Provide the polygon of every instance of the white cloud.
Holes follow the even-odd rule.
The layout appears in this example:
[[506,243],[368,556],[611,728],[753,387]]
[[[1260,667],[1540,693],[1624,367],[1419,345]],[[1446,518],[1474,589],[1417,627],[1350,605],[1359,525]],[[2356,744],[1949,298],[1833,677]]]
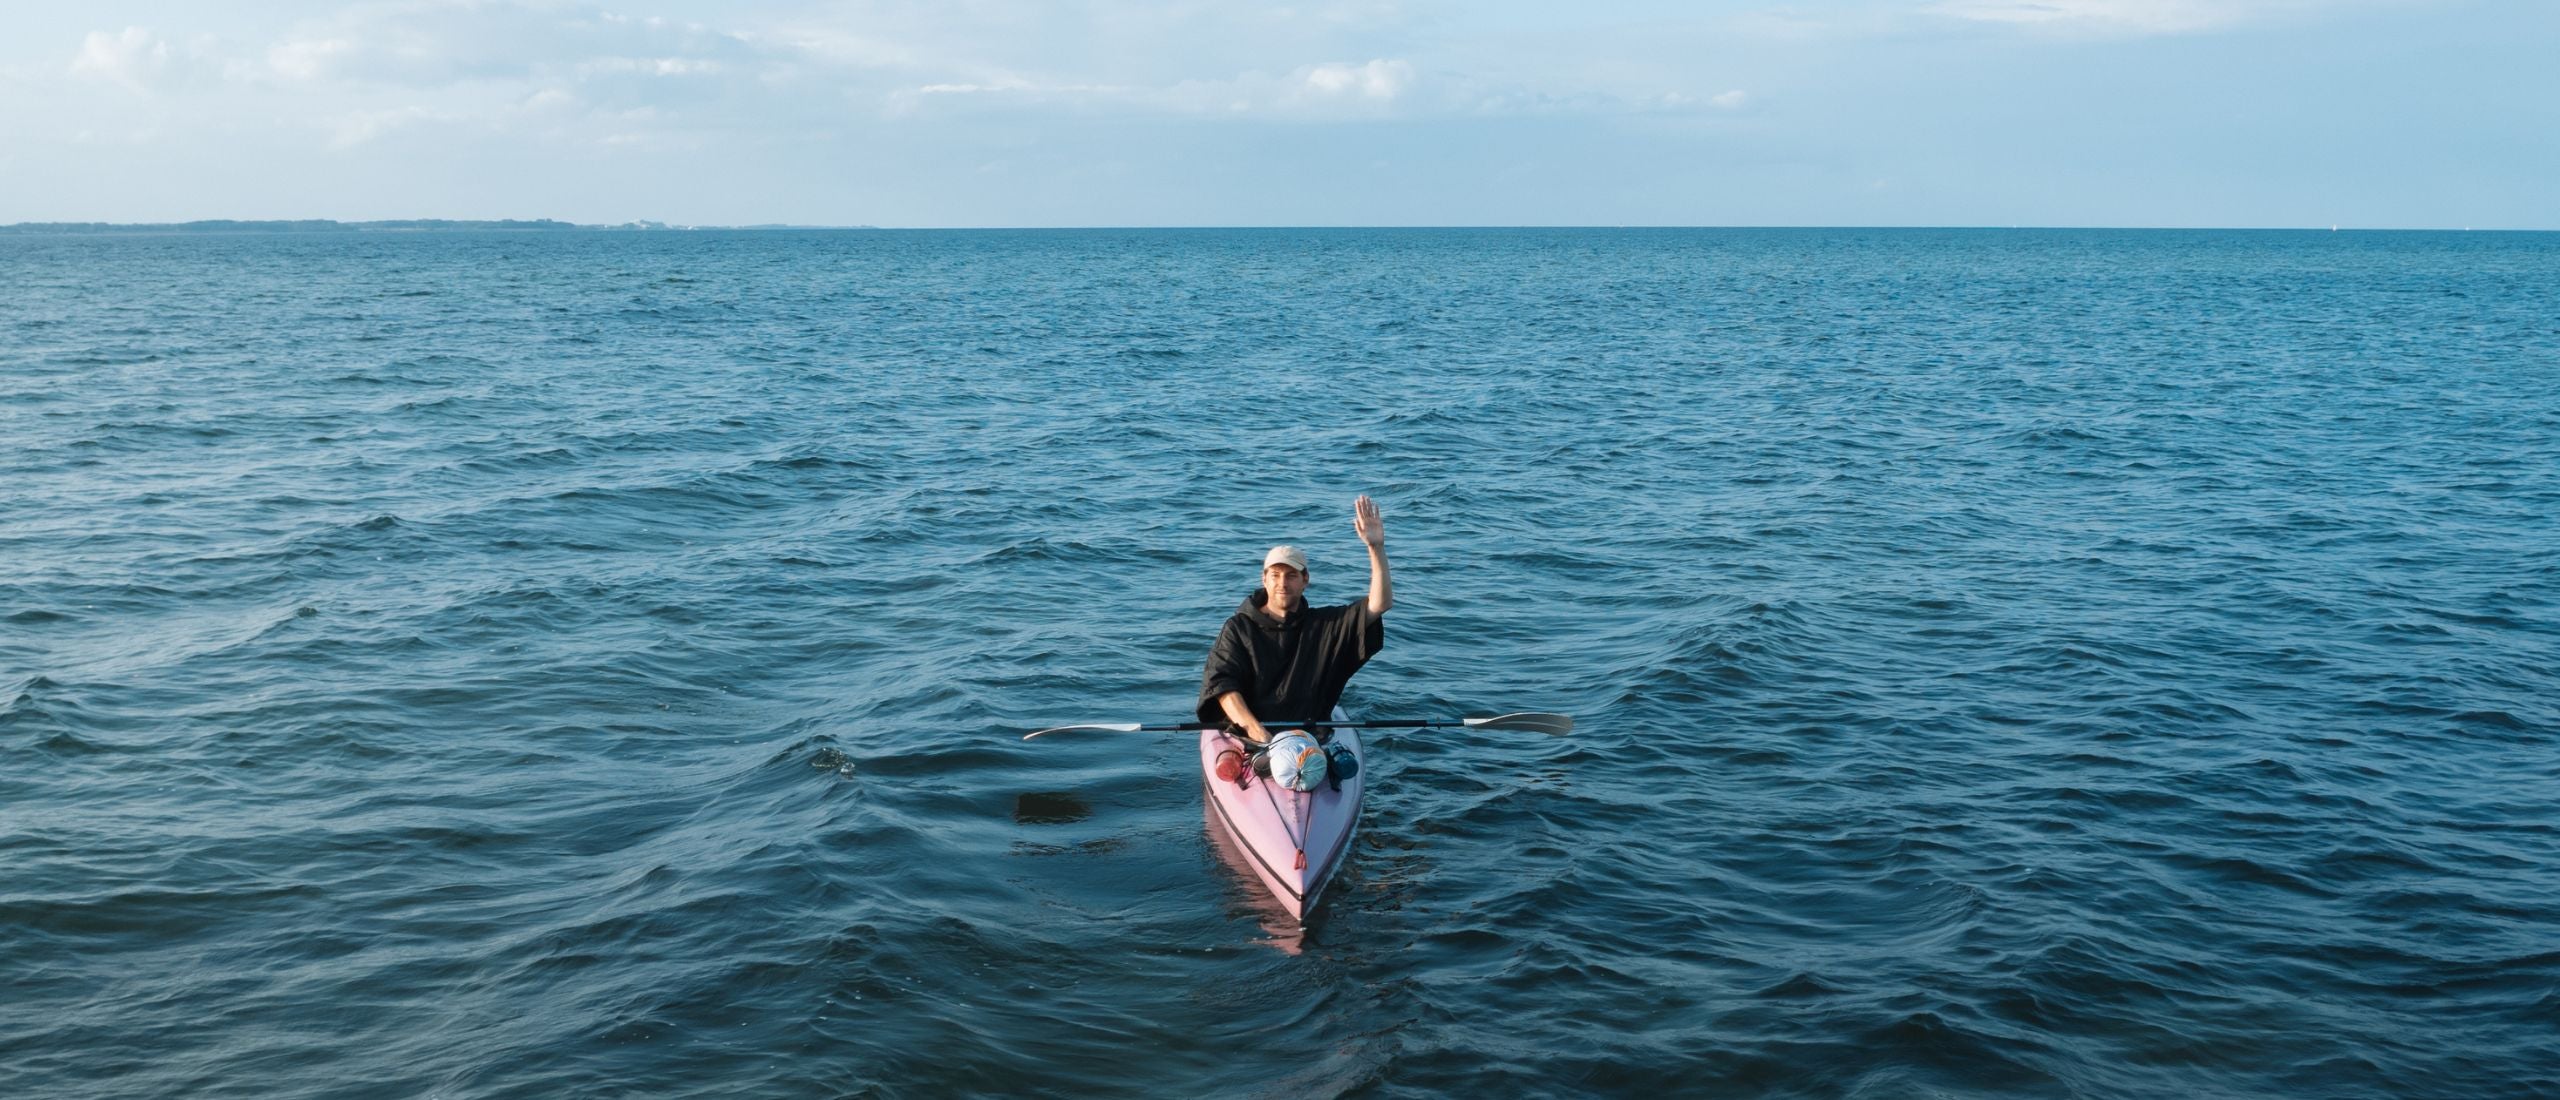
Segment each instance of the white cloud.
[[300,40],[280,43],[267,50],[266,65],[268,71],[288,81],[307,82],[330,76],[338,70],[344,59],[355,52],[354,44],[342,38]]
[[583,73],[607,75],[701,75],[773,55],[776,47],[751,45],[740,36],[700,25],[621,16],[594,8],[511,2],[355,7],[321,22],[304,24],[263,51],[263,76],[289,83],[323,82],[433,89],[474,82],[539,81]]
[[1044,87],[1017,77],[1004,77],[985,82],[963,82],[926,84],[915,89],[918,93],[926,95],[961,95],[1015,93],[1035,94],[1097,90],[1069,86]]
[[1301,66],[1281,76],[1254,71],[1216,79],[1184,79],[1161,84],[1112,83],[1046,80],[1006,72],[977,80],[936,82],[914,86],[890,98],[893,111],[917,111],[929,97],[991,109],[1106,108],[1145,114],[1264,115],[1287,118],[1320,118],[1373,115],[1409,101],[1417,82],[1412,64],[1398,59],[1377,59],[1362,63],[1326,63]]
[[375,111],[362,111],[342,116],[334,121],[331,148],[343,150],[367,144],[393,131],[421,123],[442,121],[442,115],[423,107],[411,106]]
[[1383,103],[1393,101],[1413,83],[1413,72],[1410,64],[1401,60],[1378,59],[1359,65],[1335,63],[1313,66],[1300,71],[1299,78],[1304,87],[1320,96],[1354,96]]
[[517,110],[525,112],[542,112],[574,107],[578,101],[574,94],[562,88],[553,87],[541,89],[527,96],[517,105]]
[[1738,110],[1748,102],[1749,97],[1744,90],[1734,89],[1712,96],[1708,102],[1714,107],[1725,110]]
[[581,62],[575,69],[580,75],[631,74],[659,77],[707,76],[721,74],[727,67],[722,61],[676,57],[636,58],[627,57],[604,57]]
[[785,133],[800,141],[886,118],[1112,115],[1317,122],[1446,116],[1631,114],[1733,107],[1723,97],[1698,101],[1658,81],[1592,77],[1592,69],[1511,68],[1441,51],[1440,62],[1375,46],[1420,44],[1436,22],[1387,4],[1343,3],[1290,11],[1172,1],[1127,6],[992,0],[857,0],[779,14],[744,9],[733,25],[628,17],[575,0],[398,0],[352,4],[323,16],[232,37],[175,40],[142,28],[89,33],[71,67],[82,80],[150,92],[189,80],[204,94],[156,99],[173,123],[297,130],[325,148],[348,149],[429,124],[465,135],[534,134],[548,141],[638,143],[650,136],[725,134],[738,141]]
[[2155,34],[2188,32],[2205,29],[2246,17],[2245,4],[2199,0],[1944,0],[1928,8],[1932,13],[1970,21],[2044,27]]
[[785,33],[770,35],[741,35],[742,39],[798,53],[823,63],[861,68],[924,68],[917,52],[911,46],[869,35],[856,34],[831,28],[796,28]]
[[2209,33],[2282,20],[2304,20],[2361,9],[2412,8],[2448,5],[2456,0],[1921,0],[1837,0],[1821,5],[1770,6],[1733,17],[1727,24],[1738,35],[1774,43],[1905,36],[1944,28],[1948,20],[2060,37],[2134,37]]
[[137,92],[149,92],[171,68],[172,49],[166,41],[144,28],[128,27],[120,32],[95,31],[88,34],[70,69],[73,74],[107,80]]
[[1922,10],[1930,14],[1962,20],[2076,34],[2136,36],[2203,33],[2276,18],[2314,14],[2321,11],[2396,3],[2424,3],[2430,0],[1938,0]]

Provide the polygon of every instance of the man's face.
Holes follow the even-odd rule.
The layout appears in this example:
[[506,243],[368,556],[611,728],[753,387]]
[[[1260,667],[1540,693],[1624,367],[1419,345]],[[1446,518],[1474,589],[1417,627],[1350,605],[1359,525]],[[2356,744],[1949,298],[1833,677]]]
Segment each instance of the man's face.
[[1304,572],[1284,564],[1275,563],[1265,567],[1263,574],[1264,587],[1275,603],[1284,608],[1295,607],[1306,588],[1307,578]]

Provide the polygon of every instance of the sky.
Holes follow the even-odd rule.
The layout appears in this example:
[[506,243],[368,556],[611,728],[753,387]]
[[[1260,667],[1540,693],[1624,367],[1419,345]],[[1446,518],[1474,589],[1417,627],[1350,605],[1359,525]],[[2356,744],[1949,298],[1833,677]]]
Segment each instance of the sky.
[[468,0],[201,2],[0,0],[0,222],[304,218],[550,218],[587,223],[947,226],[1448,225],[2014,225],[2560,229],[2560,0],[1787,0],[1213,3],[1206,0]]

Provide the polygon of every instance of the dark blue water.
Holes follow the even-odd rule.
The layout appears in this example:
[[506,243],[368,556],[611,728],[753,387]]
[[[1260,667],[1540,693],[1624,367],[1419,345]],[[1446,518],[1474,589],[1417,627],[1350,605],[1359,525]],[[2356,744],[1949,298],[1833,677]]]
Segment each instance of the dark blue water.
[[[2174,232],[1274,231],[0,237],[0,1079],[18,1096],[765,1096],[1007,1094],[2526,1097],[2560,1094],[2560,235]],[[1209,842],[1187,737],[1017,738],[1050,722],[1185,718],[1206,644],[1275,541],[1310,549],[1315,599],[1351,599],[1365,582],[1349,504],[1363,490],[1383,502],[1398,591],[1388,644],[1345,701],[1370,718],[1548,708],[1577,716],[1576,734],[1382,734],[1359,849],[1311,928],[1277,920]]]

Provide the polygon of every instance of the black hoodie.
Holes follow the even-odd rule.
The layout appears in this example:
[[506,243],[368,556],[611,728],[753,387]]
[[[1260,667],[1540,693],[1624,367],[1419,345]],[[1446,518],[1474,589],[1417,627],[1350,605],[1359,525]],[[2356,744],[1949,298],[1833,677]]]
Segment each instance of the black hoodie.
[[1384,646],[1383,619],[1368,610],[1366,598],[1335,607],[1302,607],[1282,621],[1266,612],[1267,591],[1258,587],[1225,623],[1206,663],[1197,709],[1199,720],[1225,724],[1227,719],[1218,699],[1229,691],[1241,692],[1256,718],[1266,725],[1329,719],[1350,677]]

